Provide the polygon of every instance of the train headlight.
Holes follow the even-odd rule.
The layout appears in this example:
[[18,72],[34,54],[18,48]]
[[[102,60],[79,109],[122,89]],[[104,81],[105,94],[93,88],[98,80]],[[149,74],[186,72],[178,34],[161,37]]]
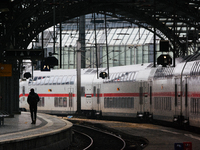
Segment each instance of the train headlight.
[[176,122],[178,121],[178,118],[176,117],[174,117],[173,121]]

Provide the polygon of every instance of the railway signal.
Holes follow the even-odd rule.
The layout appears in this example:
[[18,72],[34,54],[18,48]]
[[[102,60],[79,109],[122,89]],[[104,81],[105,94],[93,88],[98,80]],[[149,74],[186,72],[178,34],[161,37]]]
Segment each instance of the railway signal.
[[172,63],[172,58],[167,54],[163,54],[161,55],[157,58],[157,62],[158,66],[159,64],[163,66],[164,67],[168,66],[166,65],[171,65]]
[[53,67],[58,65],[58,59],[53,56],[50,56],[46,58],[42,61],[41,62],[41,71],[50,71],[50,68],[54,68]]
[[103,79],[105,79],[107,77],[107,73],[105,72],[101,72],[99,76]]
[[25,74],[24,72],[24,78],[29,79],[27,78],[31,78],[31,73],[30,72],[26,72]]

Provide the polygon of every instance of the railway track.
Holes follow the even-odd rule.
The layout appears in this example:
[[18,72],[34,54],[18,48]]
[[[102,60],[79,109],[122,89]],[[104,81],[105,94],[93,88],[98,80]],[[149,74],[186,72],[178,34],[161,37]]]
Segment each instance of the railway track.
[[122,150],[125,148],[126,144],[124,140],[120,137],[108,132],[103,131],[95,128],[83,125],[79,125],[75,124],[73,126],[73,130],[75,134],[74,136],[79,139],[79,142],[76,143],[80,144],[75,146],[74,145],[73,150],[79,149],[90,150],[92,149],[93,150]]

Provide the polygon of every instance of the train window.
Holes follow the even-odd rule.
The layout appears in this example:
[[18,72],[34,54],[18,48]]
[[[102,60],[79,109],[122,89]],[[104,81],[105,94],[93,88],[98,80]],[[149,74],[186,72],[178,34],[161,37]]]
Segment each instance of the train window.
[[49,83],[50,77],[47,77],[45,81],[44,82],[45,86],[46,85]]
[[71,81],[72,76],[68,76],[68,77],[65,84],[70,84],[70,79]]
[[32,83],[32,85],[35,85],[36,83],[37,82],[33,80]]
[[36,81],[38,77],[34,77],[33,80],[34,81]]
[[40,83],[42,86],[45,82],[46,77],[43,77],[43,79],[41,79]]
[[59,77],[57,76],[55,76],[53,80],[53,85],[56,85],[57,83],[57,81]]
[[37,77],[39,78],[35,81],[37,85],[39,85],[41,81],[42,77]]
[[200,98],[191,98],[190,107],[190,109],[191,113],[195,114],[199,114],[200,112]]
[[63,107],[63,98],[61,97],[59,97],[59,105],[58,103],[59,107]]
[[74,77],[73,75],[70,81],[70,84],[74,84],[75,79],[75,75]]
[[134,98],[122,97],[105,97],[104,100],[104,108],[116,108],[120,109],[121,107],[121,109],[128,108],[134,108]]
[[110,77],[111,81],[112,82],[113,82],[115,78],[116,74],[115,72],[112,77],[111,79]]
[[134,108],[134,98],[131,98],[131,96],[128,100],[128,108]]
[[39,80],[43,78],[43,76],[42,78],[41,76],[36,79]]
[[171,97],[155,97],[154,100],[154,108],[158,110],[171,110]]
[[29,79],[29,80],[28,84],[32,84],[32,79]]
[[120,81],[124,81],[125,77],[125,73],[122,73],[121,76]]
[[109,97],[111,98],[108,98],[108,107],[111,108],[113,107],[113,97]]
[[64,97],[63,100],[63,107],[67,107],[67,97]]
[[129,73],[127,71],[124,75],[124,77],[123,81],[127,81],[128,75]]
[[36,83],[38,86],[40,84],[41,80],[37,80]]
[[62,81],[63,76],[59,76],[57,82],[58,86],[59,85],[63,82]]
[[85,97],[85,87],[81,87],[81,96],[84,97]]
[[54,106],[57,107],[59,106],[59,101],[58,97],[55,97],[54,100]]
[[127,81],[130,81],[131,79],[131,77],[133,73],[129,73],[127,77]]
[[133,74],[132,72],[129,80],[132,80],[130,81],[134,80],[134,77],[135,73],[133,71]]
[[66,84],[66,79],[67,81],[68,76],[64,76],[62,79],[61,84],[63,84],[61,85]]
[[52,85],[53,84],[54,76],[51,76],[49,80],[49,85]]
[[119,81],[120,76],[119,75],[121,74],[117,73],[114,80],[115,82],[118,81]]
[[124,74],[120,73],[118,77],[118,80],[116,81],[123,81],[122,78],[123,80],[122,75]]
[[54,106],[57,107],[67,107],[67,97],[55,97],[54,100]]
[[45,103],[44,98],[45,97],[40,97],[40,101],[38,103],[38,107],[44,107],[44,101]]
[[117,97],[113,99],[113,108],[121,108],[122,106],[121,105],[121,101],[120,103],[121,98],[119,97]]
[[108,108],[107,104],[108,104],[107,100],[108,102],[108,98],[106,97],[104,97],[104,108]]

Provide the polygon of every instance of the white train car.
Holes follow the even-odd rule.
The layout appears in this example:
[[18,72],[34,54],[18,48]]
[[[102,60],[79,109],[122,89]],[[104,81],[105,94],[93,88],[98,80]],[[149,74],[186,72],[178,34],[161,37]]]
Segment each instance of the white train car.
[[[81,111],[88,116],[100,115],[105,116],[130,117],[137,117],[143,119],[148,119],[153,117],[153,119],[170,122],[175,122],[181,125],[190,125],[196,127],[200,127],[200,63],[199,59],[194,61],[187,61],[177,62],[175,67],[163,67],[159,66],[155,68],[151,64],[147,64],[113,67],[109,69],[110,73],[110,77],[105,79],[97,78],[96,69],[89,68],[89,69],[81,69]],[[72,70],[53,70],[49,72],[34,71],[34,75],[33,79],[29,79],[20,82],[20,107],[22,108],[29,109],[27,102],[27,97],[31,88],[34,88],[39,95],[41,99],[38,105],[38,111],[47,113],[58,114],[71,114],[76,113],[77,109],[76,88],[76,70],[70,69]],[[99,72],[107,70],[104,68],[100,68]]]
[[[137,79],[142,80],[136,76],[140,71],[148,68],[149,70],[151,64],[144,64],[142,65],[136,65],[110,68],[110,77],[106,79],[97,78],[96,69],[82,69],[81,74],[81,110],[87,115],[95,114],[96,113],[104,115],[124,116],[129,116],[133,117],[137,113],[139,101],[139,87],[140,85],[137,81]],[[40,96],[41,99],[38,105],[38,111],[43,112],[60,114],[58,113],[70,114],[75,113],[77,109],[76,90],[76,70],[70,69],[72,70],[53,70],[49,72],[34,71],[34,75],[33,79],[29,79],[20,82],[20,107],[28,110],[27,97],[29,92],[31,88],[34,88],[36,93]],[[104,71],[105,69],[100,68],[100,71]],[[148,74],[145,79],[147,81]]]

